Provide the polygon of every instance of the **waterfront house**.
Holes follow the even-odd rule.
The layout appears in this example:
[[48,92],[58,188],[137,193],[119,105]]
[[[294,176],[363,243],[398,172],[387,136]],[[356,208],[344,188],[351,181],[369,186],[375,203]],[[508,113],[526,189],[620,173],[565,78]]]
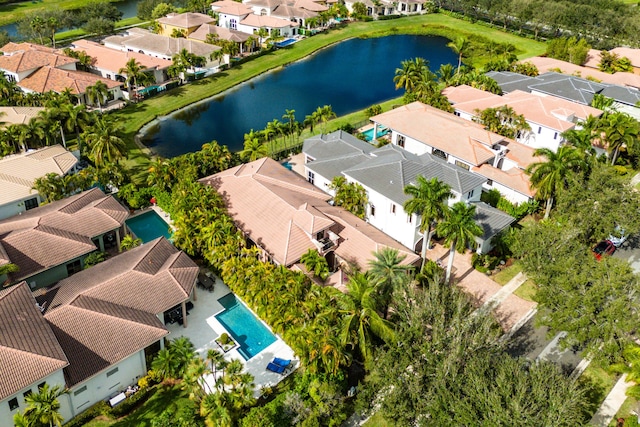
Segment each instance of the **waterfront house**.
[[232,30],[247,33],[255,36],[261,28],[265,29],[270,37],[274,30],[278,30],[281,36],[288,37],[297,34],[300,24],[291,20],[268,15],[267,12],[256,15],[253,8],[248,4],[237,3],[229,0],[222,0],[211,4],[212,10],[218,14],[218,26]]
[[337,131],[327,135],[318,135],[305,140],[303,148],[305,159],[305,170],[308,181],[327,192],[334,194],[329,185],[335,177],[342,176],[349,182],[359,183],[366,191],[368,199],[366,210],[366,221],[413,251],[420,252],[423,244],[423,234],[420,230],[421,216],[405,212],[403,205],[410,197],[403,191],[406,186],[416,184],[416,178],[421,175],[428,180],[435,178],[450,186],[453,196],[448,200],[449,205],[461,201],[476,206],[476,222],[483,228],[484,234],[476,239],[476,250],[480,253],[486,253],[492,248],[491,239],[514,221],[512,217],[481,202],[480,198],[486,178],[480,175],[449,163],[429,153],[418,156],[394,145],[387,145],[381,148],[375,149],[369,144],[341,131]]
[[[35,180],[53,172],[62,176],[75,171],[78,160],[74,155],[59,145],[54,145],[39,149],[12,155],[0,159],[0,216],[0,220],[24,213],[24,212],[38,207],[43,200],[33,188]],[[28,107],[4,107],[1,111],[15,109],[16,113],[1,117],[3,121],[7,117],[14,122],[28,119],[32,117],[32,113]],[[29,111],[22,113],[23,108]]]
[[164,17],[157,20],[159,26],[159,30],[158,34],[171,37],[178,33],[182,34],[182,37],[188,37],[191,33],[195,31],[202,25],[215,23],[215,18],[205,14],[189,12],[183,13],[171,13]]
[[130,213],[112,196],[106,196],[98,187],[57,201],[28,210],[23,213],[0,221],[0,265],[12,263],[19,267],[19,271],[5,276],[0,276],[0,281],[12,284],[25,280],[32,290],[45,287],[81,271],[84,267],[84,258],[96,250],[104,251],[110,247],[119,247],[125,221]]

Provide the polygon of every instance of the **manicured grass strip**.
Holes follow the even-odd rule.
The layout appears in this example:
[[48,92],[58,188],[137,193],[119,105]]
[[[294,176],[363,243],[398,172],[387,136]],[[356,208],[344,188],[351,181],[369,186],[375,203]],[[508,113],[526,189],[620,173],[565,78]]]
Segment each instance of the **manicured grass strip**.
[[590,419],[594,415],[604,400],[615,384],[617,380],[617,376],[609,373],[607,371],[593,363],[591,363],[579,378],[579,381],[587,386],[588,392],[586,397],[588,402],[587,414]]
[[0,5],[0,25],[4,25],[16,22],[33,12],[39,12],[51,9],[73,10],[83,8],[86,4],[88,0],[34,0]]
[[396,425],[391,422],[384,419],[380,412],[378,412],[371,416],[371,417],[364,425],[363,423],[363,427],[393,427]]
[[519,287],[514,291],[514,295],[515,295],[525,300],[535,302],[534,297],[538,289],[537,285],[530,279],[528,279]]
[[630,413],[638,408],[638,400],[632,397],[627,397],[627,398],[609,425],[611,427],[616,427],[617,423],[616,420],[620,418],[624,418],[625,422],[624,427],[632,427],[639,426],[638,420],[638,416]]
[[516,275],[522,271],[521,264],[515,263],[510,266],[505,268],[501,271],[493,276],[493,280],[497,283],[503,286],[516,276]]

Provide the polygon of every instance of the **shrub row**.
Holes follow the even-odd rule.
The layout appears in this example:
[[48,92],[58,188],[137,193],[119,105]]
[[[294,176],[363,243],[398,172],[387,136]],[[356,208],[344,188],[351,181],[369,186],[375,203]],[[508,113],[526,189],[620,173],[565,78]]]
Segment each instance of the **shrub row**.
[[102,401],[98,402],[63,425],[65,427],[79,427],[84,425],[93,419],[101,415],[113,418],[117,418],[125,415],[129,413],[139,404],[145,401],[156,391],[156,387],[149,387],[145,388],[142,388],[136,393],[130,396],[117,406],[112,408],[106,401]]

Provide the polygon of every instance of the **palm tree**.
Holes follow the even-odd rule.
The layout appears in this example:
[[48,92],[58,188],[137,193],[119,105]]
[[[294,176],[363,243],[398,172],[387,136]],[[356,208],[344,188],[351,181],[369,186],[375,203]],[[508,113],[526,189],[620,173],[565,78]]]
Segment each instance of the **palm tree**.
[[[283,119],[287,119],[288,121],[288,132],[292,141],[293,138],[294,130],[294,123],[296,123],[295,114],[295,110],[291,109],[291,110],[287,109],[286,108],[285,113],[282,117]],[[286,149],[286,144],[285,147]]]
[[624,363],[619,363],[615,364],[610,367],[611,371],[622,374],[627,374],[626,382],[634,382],[634,385],[627,389],[626,393],[628,397],[640,398],[640,346],[636,345],[628,345],[623,351]]
[[375,285],[380,298],[380,301],[383,307],[384,317],[386,320],[388,314],[388,310],[394,290],[400,286],[408,282],[410,278],[409,273],[412,269],[412,266],[406,265],[402,265],[402,261],[407,257],[404,255],[400,256],[397,249],[386,247],[374,253],[375,259],[369,260],[369,274]]
[[417,57],[412,60],[406,60],[401,62],[401,68],[396,69],[394,78],[393,79],[396,89],[402,88],[407,92],[413,92],[416,88],[428,69],[428,61],[419,57]]
[[46,382],[36,393],[32,393],[24,398],[27,406],[24,412],[24,417],[29,421],[29,425],[47,425],[51,427],[55,425],[59,427],[62,426],[63,418],[59,411],[60,409],[59,397],[67,393],[67,390],[59,386],[50,387]]
[[139,246],[142,244],[142,240],[138,238],[134,238],[132,235],[128,234],[122,239],[120,246],[120,251],[127,251],[134,248]]
[[603,141],[607,144],[612,165],[614,165],[617,159],[621,147],[624,146],[632,150],[638,146],[640,135],[640,123],[627,114],[622,112],[608,113],[599,121],[599,125],[596,129],[596,132],[601,132]]
[[41,140],[45,138],[46,133],[42,122],[36,118],[31,118],[27,124],[18,125],[20,130],[19,137],[19,142],[22,147],[22,150],[25,151],[32,147],[41,145]]
[[118,128],[110,121],[103,117],[99,117],[92,126],[83,133],[83,137],[89,145],[90,151],[89,156],[98,167],[102,166],[106,163],[116,162],[121,158],[126,156],[127,152],[126,144],[118,135]]
[[139,62],[135,58],[131,58],[126,64],[125,67],[121,68],[118,72],[122,74],[126,75],[126,82],[129,92],[131,92],[131,89],[137,90],[139,80],[141,83],[149,81],[151,76],[143,71],[143,68]]
[[19,266],[15,264],[11,263],[6,263],[8,264],[1,265],[0,268],[0,276],[17,272],[20,270]]
[[526,169],[530,176],[530,180],[532,187],[536,188],[538,192],[538,196],[547,200],[544,218],[548,218],[557,192],[568,185],[567,178],[571,172],[584,170],[586,166],[582,153],[576,149],[568,145],[559,146],[557,153],[547,148],[542,148],[535,150],[534,155],[546,157],[548,161],[533,163]]
[[318,253],[318,251],[313,249],[309,249],[305,254],[303,254],[300,260],[305,267],[317,277],[321,279],[324,282],[329,277],[330,273],[328,264],[326,259]]
[[379,338],[388,343],[394,341],[395,335],[392,324],[378,315],[378,306],[376,296],[376,287],[365,273],[355,273],[350,279],[347,285],[348,292],[345,298],[340,301],[343,316],[341,338],[343,345],[350,345],[354,348],[358,348],[365,361],[371,358],[372,341],[374,336]]
[[458,55],[458,64],[456,73],[459,74],[462,63],[462,58],[467,52],[470,46],[470,44],[467,38],[461,36],[456,38],[456,40],[449,43],[446,45],[450,48]]
[[439,235],[444,238],[444,243],[450,245],[449,258],[446,273],[445,282],[449,282],[455,254],[456,250],[461,253],[474,241],[474,238],[482,235],[483,230],[475,221],[475,205],[468,205],[464,202],[457,202],[446,211],[443,221],[437,224],[436,229]]
[[207,350],[206,359],[210,364],[210,368],[215,379],[216,374],[219,369],[223,369],[226,365],[226,361],[223,354],[216,349],[211,348]]
[[92,86],[87,87],[86,91],[86,95],[90,104],[95,102],[98,104],[100,112],[102,113],[102,104],[107,98],[109,93],[107,84],[99,80]]
[[244,149],[239,153],[240,157],[244,160],[254,161],[260,158],[268,156],[268,148],[266,144],[262,141],[257,133],[252,129],[249,133],[244,135],[245,140],[244,143]]
[[323,107],[319,107],[316,111],[318,113],[319,117],[323,124],[322,134],[326,133],[326,128],[327,122],[337,117],[335,113],[330,105],[324,105]]
[[410,215],[415,214],[421,216],[420,225],[420,230],[423,234],[423,241],[421,253],[423,268],[426,261],[426,250],[430,247],[431,231],[432,223],[443,218],[446,208],[448,200],[453,196],[450,186],[435,178],[428,180],[422,175],[418,175],[416,179],[416,185],[410,184],[404,188],[404,193],[413,197],[404,202],[404,210]]

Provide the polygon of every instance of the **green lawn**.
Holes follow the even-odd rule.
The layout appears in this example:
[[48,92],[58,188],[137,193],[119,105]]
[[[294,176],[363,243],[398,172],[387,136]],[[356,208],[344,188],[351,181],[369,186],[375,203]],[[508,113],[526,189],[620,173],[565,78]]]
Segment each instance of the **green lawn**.
[[639,426],[638,419],[637,415],[631,414],[631,411],[635,411],[638,406],[638,400],[632,397],[627,397],[627,398],[612,421],[609,425],[611,427],[616,427],[616,420],[619,418],[625,418],[625,427],[634,427]]
[[81,9],[87,2],[87,0],[33,0],[31,1],[15,2],[0,5],[0,25],[8,24],[19,21],[21,19],[26,15],[32,12],[42,11],[53,8],[68,10]]
[[364,425],[363,423],[363,427],[394,427],[393,423],[384,419],[380,413],[381,412],[376,412]]
[[502,286],[505,285],[519,273],[522,271],[521,265],[516,262],[512,265],[503,269],[503,270],[499,272],[493,276],[493,280]]
[[514,295],[526,300],[534,302],[534,297],[536,293],[538,288],[536,284],[530,279],[528,279],[519,287],[514,291]]
[[593,363],[591,363],[579,378],[578,381],[586,385],[588,390],[587,398],[588,402],[588,416],[589,418],[593,416],[615,384],[617,380],[617,375],[609,373],[604,369]]

